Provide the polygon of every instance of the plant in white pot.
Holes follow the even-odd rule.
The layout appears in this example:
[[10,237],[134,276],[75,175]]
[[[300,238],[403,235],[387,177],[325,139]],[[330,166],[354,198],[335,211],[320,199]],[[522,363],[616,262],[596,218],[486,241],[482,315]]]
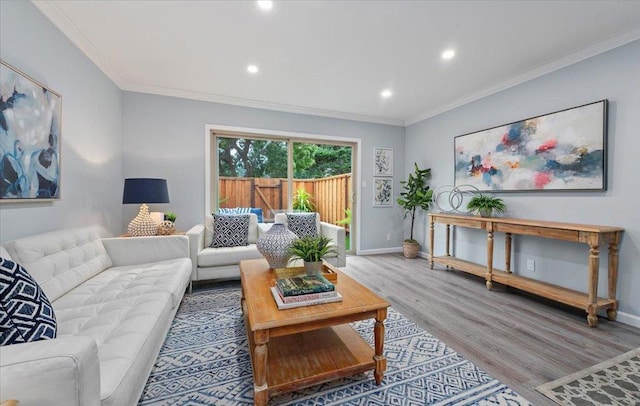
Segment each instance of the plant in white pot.
[[485,194],[480,193],[475,195],[474,195],[467,205],[467,208],[469,211],[478,213],[481,217],[491,217],[494,212],[501,214],[506,211],[506,205],[502,199],[493,197]]
[[321,273],[322,267],[322,259],[328,254],[337,252],[335,246],[330,245],[332,240],[325,236],[319,235],[317,236],[308,236],[297,239],[293,241],[289,249],[289,252],[292,256],[291,261],[298,259],[302,259],[304,262],[304,267],[307,274],[312,275]]
[[400,182],[404,190],[400,195],[396,202],[404,209],[405,218],[410,215],[411,221],[410,234],[409,238],[404,240],[403,247],[403,253],[406,258],[415,258],[419,250],[419,244],[414,238],[414,228],[416,213],[419,208],[427,212],[432,201],[432,196],[433,192],[428,185],[431,175],[431,168],[421,169],[414,162],[414,172],[409,174],[408,180]]

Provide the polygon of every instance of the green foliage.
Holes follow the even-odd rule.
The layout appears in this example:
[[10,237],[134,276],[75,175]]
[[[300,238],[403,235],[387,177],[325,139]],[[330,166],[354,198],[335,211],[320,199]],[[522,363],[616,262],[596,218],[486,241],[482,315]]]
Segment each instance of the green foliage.
[[166,212],[168,213],[164,213],[164,219],[167,220],[172,221],[170,222],[175,222],[177,218],[177,215],[173,212]]
[[467,205],[467,209],[472,212],[476,212],[483,216],[490,216],[493,212],[500,213],[504,213],[506,210],[506,205],[503,200],[499,198],[495,198],[485,194],[479,193],[472,198]]
[[[287,142],[256,139],[232,138],[225,138],[219,137],[218,144],[219,175],[231,177],[250,177],[287,178]],[[351,147],[316,144],[294,142],[293,147],[294,177],[300,179],[310,179],[321,178],[351,172]]]
[[324,236],[321,235],[317,236],[309,236],[297,239],[292,244],[289,249],[289,253],[293,256],[291,260],[300,259],[306,262],[314,262],[321,261],[325,255],[336,252],[336,248],[330,245],[332,240]]
[[419,209],[426,211],[429,209],[432,198],[433,191],[429,187],[428,182],[431,177],[431,168],[419,169],[417,163],[414,163],[414,173],[409,174],[408,180],[400,182],[404,190],[400,195],[396,202],[405,209],[405,217],[410,214],[411,220],[410,238],[404,241],[415,242],[413,235],[416,211]]
[[313,198],[312,194],[308,193],[304,188],[299,188],[296,192],[295,196],[293,198],[293,209],[297,211],[308,212],[312,212],[315,210],[315,206],[312,200]]
[[347,228],[349,227],[352,221],[352,213],[350,208],[346,208],[345,211],[345,218],[342,219],[336,222],[339,225],[341,225]]

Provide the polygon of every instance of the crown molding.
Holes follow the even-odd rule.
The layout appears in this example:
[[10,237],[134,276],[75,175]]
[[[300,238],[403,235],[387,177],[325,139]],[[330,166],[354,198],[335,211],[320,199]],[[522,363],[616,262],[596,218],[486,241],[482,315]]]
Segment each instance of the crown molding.
[[503,82],[497,85],[460,99],[449,104],[410,119],[405,120],[404,125],[408,126],[438,115],[510,88],[544,75],[613,49],[634,41],[640,39],[640,27],[619,35],[615,36],[609,39],[570,55],[556,60],[550,63]]
[[404,126],[404,120],[371,116],[359,114],[288,105],[267,102],[242,98],[238,98],[188,90],[159,87],[145,85],[127,84],[121,90],[157,95],[190,99],[245,107],[263,109],[283,112],[341,119],[355,121],[398,126]]
[[32,3],[75,45],[101,70],[121,89],[124,83],[123,79],[117,71],[100,52],[94,44],[89,40],[60,7],[56,1],[38,0],[31,0]]

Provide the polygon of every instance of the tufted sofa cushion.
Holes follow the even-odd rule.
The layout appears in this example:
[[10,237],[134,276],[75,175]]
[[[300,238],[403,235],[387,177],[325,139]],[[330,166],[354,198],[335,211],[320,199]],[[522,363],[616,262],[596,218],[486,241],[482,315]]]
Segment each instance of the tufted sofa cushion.
[[84,228],[70,232],[64,230],[56,231],[19,239],[8,242],[6,247],[14,261],[20,264],[27,269],[35,281],[39,284],[50,301],[54,301],[72,289],[113,265],[100,239],[103,232],[97,228]]
[[93,304],[80,304],[75,307],[60,308],[54,301],[54,308],[58,321],[58,337],[84,336],[93,338],[97,343],[100,362],[100,396],[102,405],[117,405],[132,404],[132,399],[127,399],[126,395],[129,391],[119,388],[122,382],[136,382],[140,379],[146,380],[148,360],[154,357],[153,351],[159,344],[152,341],[163,340],[167,324],[171,319],[171,299],[168,293],[157,292]]
[[186,262],[184,258],[180,258],[139,265],[113,267],[102,272],[55,301],[55,308],[65,309],[102,303],[145,294],[152,292],[169,292],[171,296],[171,302],[173,309],[180,303],[184,290],[181,282],[184,278],[183,271],[191,266]]

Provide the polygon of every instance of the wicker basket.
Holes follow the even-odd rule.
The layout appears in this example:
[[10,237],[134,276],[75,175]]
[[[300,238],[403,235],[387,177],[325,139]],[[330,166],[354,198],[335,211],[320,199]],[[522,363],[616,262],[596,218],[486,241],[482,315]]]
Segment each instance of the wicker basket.
[[420,245],[416,242],[409,242],[405,241],[404,243],[403,241],[403,253],[404,257],[409,258],[413,258],[417,257],[420,247]]
[[160,235],[170,235],[174,233],[175,233],[176,229],[175,224],[169,220],[165,220],[160,223],[159,224],[157,228],[157,234]]

